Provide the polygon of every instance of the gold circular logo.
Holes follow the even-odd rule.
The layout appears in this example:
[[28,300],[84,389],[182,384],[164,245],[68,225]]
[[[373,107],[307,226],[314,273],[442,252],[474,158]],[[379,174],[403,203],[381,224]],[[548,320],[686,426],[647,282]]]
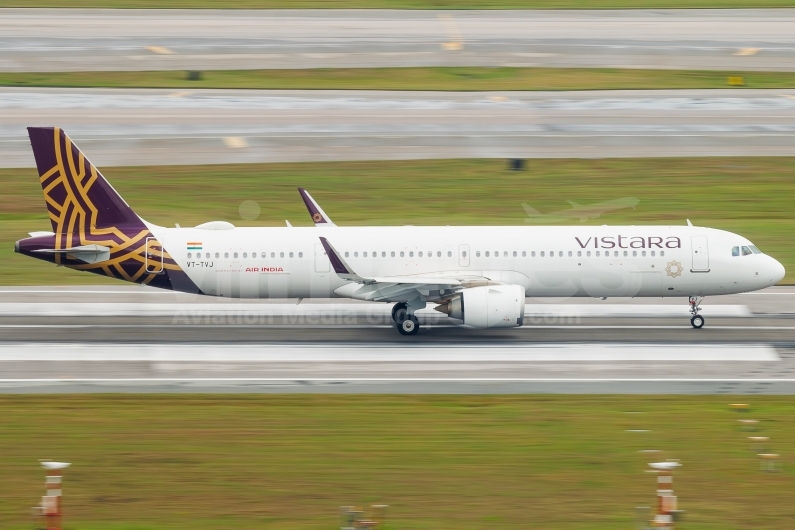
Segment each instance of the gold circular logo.
[[315,223],[320,222],[323,220],[323,219],[320,213],[315,213],[312,218]]
[[665,268],[667,275],[674,278],[680,276],[684,270],[680,262],[674,260],[674,261],[669,262]]

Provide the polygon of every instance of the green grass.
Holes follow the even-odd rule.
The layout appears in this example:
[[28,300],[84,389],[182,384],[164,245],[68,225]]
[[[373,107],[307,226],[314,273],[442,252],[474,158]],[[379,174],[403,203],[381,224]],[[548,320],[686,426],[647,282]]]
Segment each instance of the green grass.
[[[749,416],[761,420],[759,433],[772,437],[772,450],[783,455],[782,473],[760,473],[755,457],[735,419],[741,416],[726,405],[737,399],[726,396],[456,396],[200,395],[166,396],[103,395],[0,396],[2,479],[0,483],[0,528],[20,530],[33,527],[28,513],[45,489],[38,459],[49,458],[74,463],[64,474],[66,530],[109,530],[328,529],[338,526],[338,506],[383,503],[391,505],[387,530],[486,529],[624,530],[633,527],[634,507],[655,505],[656,478],[643,470],[649,460],[639,450],[664,450],[660,458],[682,459],[673,483],[689,530],[789,529],[794,516],[795,468],[790,457],[795,453],[795,400],[782,396],[755,396]],[[651,433],[630,433],[626,429],[652,429]]]
[[[688,217],[697,225],[726,229],[747,236],[764,251],[781,260],[789,272],[784,282],[795,281],[795,225],[791,199],[795,196],[795,157],[751,157],[745,158],[577,159],[529,159],[527,171],[509,171],[505,161],[485,159],[259,164],[102,168],[104,174],[140,216],[163,226],[190,226],[210,220],[227,220],[237,225],[283,225],[286,218],[297,226],[312,224],[295,187],[306,186],[336,223],[344,225],[526,224],[522,201],[545,213],[569,208],[568,199],[583,204],[625,197],[636,197],[641,201],[637,208],[611,212],[587,224],[684,224]],[[51,229],[35,169],[1,169],[0,174],[0,282],[9,285],[95,283],[114,283],[107,279],[54,266],[13,253],[13,242],[31,231]],[[258,201],[262,213],[256,221],[242,221],[237,210],[243,200]]]
[[201,80],[190,81],[184,71],[10,73],[0,72],[0,86],[77,87],[204,89],[208,88],[249,89],[326,89],[481,91],[660,89],[692,89],[743,88],[728,85],[728,77],[743,77],[745,88],[795,88],[795,72],[747,72],[574,68],[446,67],[422,68],[358,68],[336,69],[238,70],[204,71]]
[[721,8],[745,8],[790,7],[795,6],[795,0],[237,0],[233,3],[222,0],[0,0],[0,7],[123,8],[242,9],[446,9],[600,9]]

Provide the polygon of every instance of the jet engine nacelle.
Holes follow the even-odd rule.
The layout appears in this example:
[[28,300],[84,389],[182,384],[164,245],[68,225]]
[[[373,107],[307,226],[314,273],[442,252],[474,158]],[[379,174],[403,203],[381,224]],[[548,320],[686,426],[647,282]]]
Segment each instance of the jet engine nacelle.
[[525,288],[519,285],[503,285],[484,286],[465,289],[448,302],[434,308],[438,311],[445,313],[451,317],[463,321],[464,325],[473,328],[516,327],[523,324],[525,301]]

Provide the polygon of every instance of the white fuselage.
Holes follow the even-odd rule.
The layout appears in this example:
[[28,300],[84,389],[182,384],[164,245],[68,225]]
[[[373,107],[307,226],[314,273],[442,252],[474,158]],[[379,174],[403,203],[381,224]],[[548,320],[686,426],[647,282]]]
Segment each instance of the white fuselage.
[[325,227],[232,228],[228,229],[168,228],[152,226],[151,230],[170,255],[206,295],[238,298],[326,298],[336,296],[334,290],[350,282],[337,277],[320,243],[319,236],[326,237],[358,275],[370,277],[389,277],[409,275],[456,276],[484,276],[496,282],[522,285],[529,297],[632,297],[701,296],[747,292],[773,285],[782,279],[785,270],[775,259],[764,254],[732,256],[732,248],[752,244],[742,236],[716,229],[685,226],[578,226],[556,227],[475,226]]

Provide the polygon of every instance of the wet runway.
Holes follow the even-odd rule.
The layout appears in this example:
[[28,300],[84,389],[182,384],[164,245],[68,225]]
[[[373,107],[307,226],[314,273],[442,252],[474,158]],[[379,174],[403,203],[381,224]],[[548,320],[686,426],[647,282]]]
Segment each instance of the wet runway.
[[204,90],[200,91],[96,89],[30,89],[0,88],[0,167],[34,167],[25,126],[61,126],[96,164],[100,166],[156,164],[179,164],[444,158],[475,158],[721,156],[795,156],[795,90],[712,90],[462,93],[428,92]]
[[52,9],[0,9],[0,71],[166,70],[355,67],[476,66],[630,67],[634,68],[724,70],[795,70],[795,9],[529,11],[293,10],[132,10]]
[[298,305],[288,301],[218,300],[139,287],[24,288],[0,288],[0,392],[261,392],[508,393],[515,392],[564,393],[795,393],[795,288],[780,287],[749,294],[710,298],[703,304],[707,325],[701,331],[690,328],[684,299],[583,299],[529,300],[524,327],[504,330],[465,330],[432,309],[419,314],[423,327],[416,337],[401,337],[389,323],[388,306],[341,300],[305,301]]

